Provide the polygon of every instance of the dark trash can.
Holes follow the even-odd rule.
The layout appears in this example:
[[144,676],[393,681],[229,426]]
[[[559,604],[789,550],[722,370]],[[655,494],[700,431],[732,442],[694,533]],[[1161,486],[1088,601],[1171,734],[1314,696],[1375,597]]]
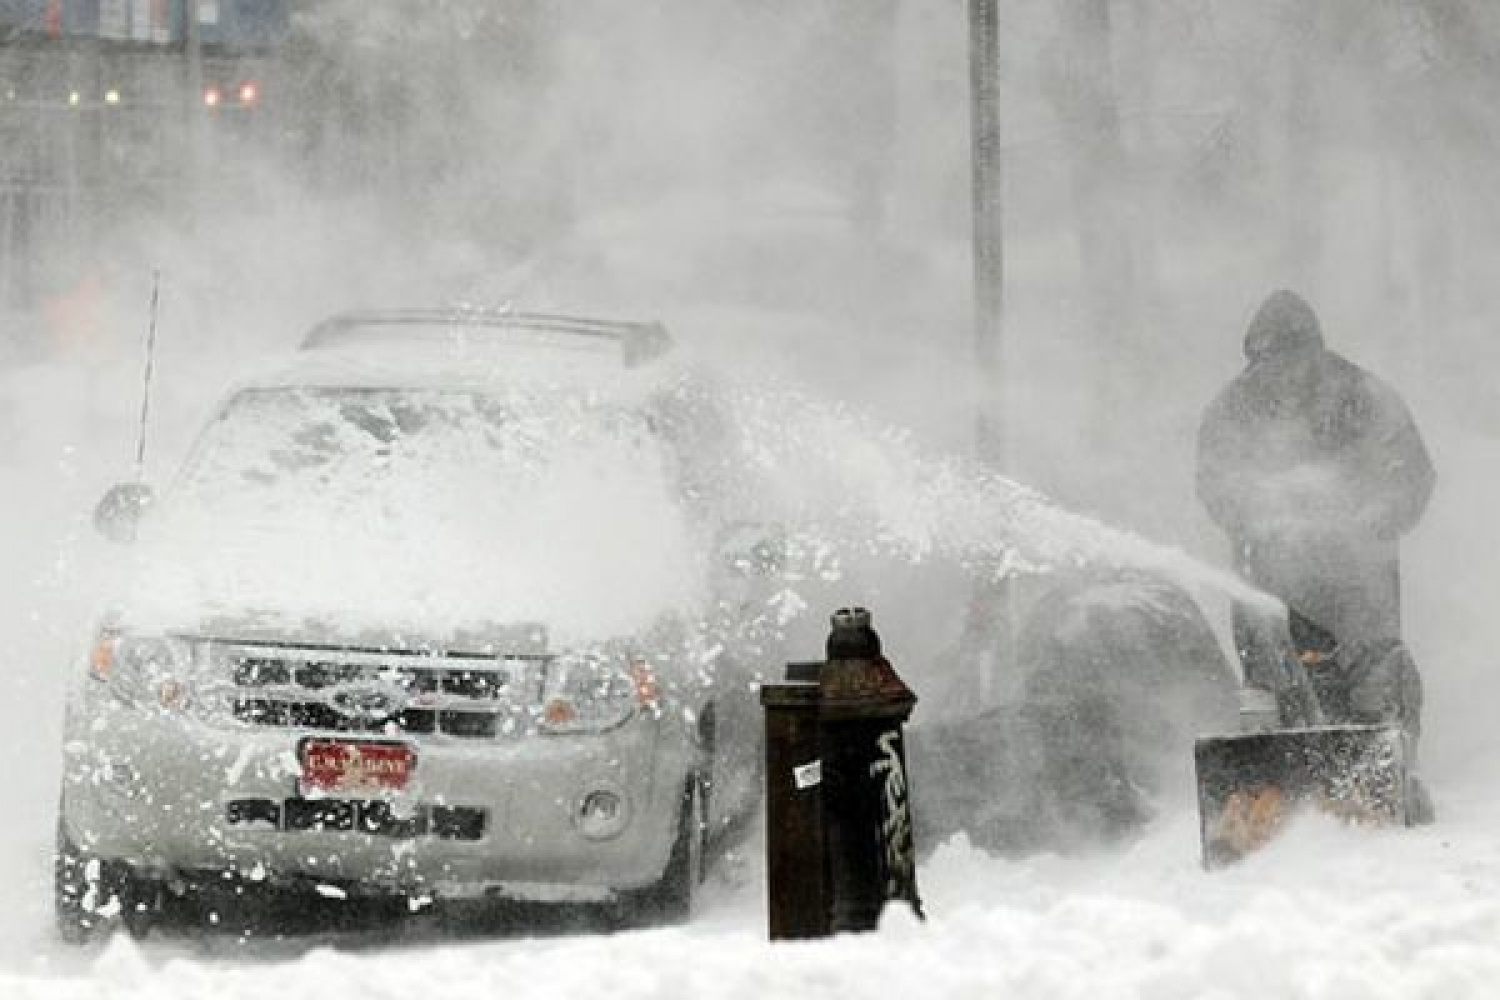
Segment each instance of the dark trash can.
[[766,711],[768,895],[771,939],[811,937],[874,928],[887,901],[901,899],[921,914],[903,727],[917,700],[884,656],[868,610],[849,607],[833,613],[824,663],[789,665],[786,683],[763,686],[761,698]]

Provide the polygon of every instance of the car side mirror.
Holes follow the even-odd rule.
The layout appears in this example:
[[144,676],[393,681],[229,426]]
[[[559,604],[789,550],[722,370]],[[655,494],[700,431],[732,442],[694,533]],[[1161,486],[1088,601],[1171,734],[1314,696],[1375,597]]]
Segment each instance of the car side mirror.
[[788,545],[784,529],[777,525],[751,521],[735,521],[724,527],[719,533],[717,549],[721,564],[733,575],[744,577],[773,575],[781,571],[787,563]]
[[141,483],[122,483],[111,487],[104,495],[96,506],[93,517],[94,526],[101,535],[114,542],[129,543],[135,540],[139,524],[144,514],[155,503],[155,491],[148,485]]

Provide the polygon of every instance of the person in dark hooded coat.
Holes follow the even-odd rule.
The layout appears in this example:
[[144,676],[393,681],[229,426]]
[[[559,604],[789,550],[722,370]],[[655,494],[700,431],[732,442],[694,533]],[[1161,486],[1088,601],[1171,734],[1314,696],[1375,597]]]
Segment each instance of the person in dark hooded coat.
[[[1250,582],[1285,601],[1290,611],[1293,637],[1310,667],[1325,661],[1336,674],[1312,672],[1337,722],[1399,722],[1414,735],[1418,732],[1421,696],[1416,670],[1401,639],[1398,543],[1423,514],[1434,484],[1434,470],[1420,434],[1402,398],[1381,380],[1325,346],[1317,315],[1303,298],[1284,289],[1269,296],[1254,316],[1243,341],[1247,366],[1205,409],[1198,440],[1197,491],[1203,506],[1231,541],[1237,570]],[[1236,630],[1245,656],[1246,623],[1236,615]]]

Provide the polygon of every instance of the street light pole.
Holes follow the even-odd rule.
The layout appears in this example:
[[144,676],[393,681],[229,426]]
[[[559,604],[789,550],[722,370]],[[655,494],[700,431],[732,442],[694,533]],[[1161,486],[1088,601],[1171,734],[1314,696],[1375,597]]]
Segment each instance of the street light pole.
[[[992,470],[1005,470],[1009,460],[1002,319],[1004,278],[999,66],[999,0],[968,0],[970,79],[973,242],[974,354],[976,373],[976,453],[981,464]],[[982,575],[974,581],[960,646],[960,657],[973,668],[978,704],[988,705],[994,697],[999,673],[1015,661],[1015,595],[1007,580]]]
[[188,175],[186,181],[191,203],[196,213],[200,181],[203,175],[206,143],[204,96],[204,78],[202,57],[200,0],[184,0],[183,8],[184,24],[185,72],[187,144],[186,162]]
[[968,0],[970,71],[974,313],[974,354],[978,379],[977,452],[981,462],[1003,469],[1007,456],[1003,385],[1004,357],[1002,333],[1004,261],[1003,256],[999,87],[999,0]]

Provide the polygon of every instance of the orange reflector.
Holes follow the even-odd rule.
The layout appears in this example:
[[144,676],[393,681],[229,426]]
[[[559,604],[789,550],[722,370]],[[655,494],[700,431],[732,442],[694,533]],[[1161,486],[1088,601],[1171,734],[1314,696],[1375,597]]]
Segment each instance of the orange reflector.
[[546,723],[554,725],[569,723],[577,719],[578,714],[574,705],[569,701],[559,698],[554,698],[545,705],[543,712],[543,717]]
[[637,702],[641,705],[648,706],[654,705],[657,701],[659,696],[659,686],[656,678],[648,662],[641,658],[636,658],[631,661],[629,668],[629,673],[634,684]]
[[98,640],[91,651],[89,668],[92,675],[99,680],[107,681],[111,678],[115,655],[119,640],[115,636],[106,636]]

